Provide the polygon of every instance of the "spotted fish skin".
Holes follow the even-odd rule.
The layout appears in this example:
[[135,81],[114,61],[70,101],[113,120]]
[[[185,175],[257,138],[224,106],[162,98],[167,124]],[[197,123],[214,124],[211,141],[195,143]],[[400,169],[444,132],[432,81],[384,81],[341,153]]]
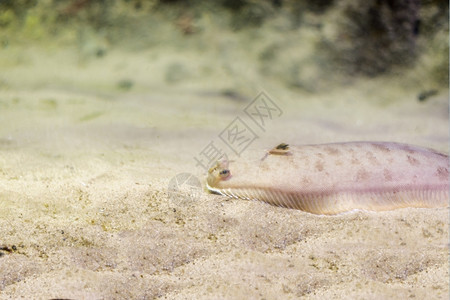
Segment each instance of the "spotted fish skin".
[[449,156],[433,150],[410,145],[387,142],[350,142],[329,144],[296,146],[290,146],[286,155],[266,155],[263,159],[245,160],[233,162],[221,162],[209,170],[206,187],[212,192],[239,199],[257,200],[288,208],[293,208],[316,214],[335,214],[356,209],[378,211],[390,210],[406,207],[448,207],[449,197]]

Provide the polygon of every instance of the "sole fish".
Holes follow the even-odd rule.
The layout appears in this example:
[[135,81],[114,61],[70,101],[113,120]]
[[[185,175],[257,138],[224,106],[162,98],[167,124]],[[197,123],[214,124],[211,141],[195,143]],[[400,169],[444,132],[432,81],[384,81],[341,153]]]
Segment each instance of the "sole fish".
[[238,199],[255,200],[266,202],[273,205],[302,210],[310,213],[330,215],[358,209],[362,210],[381,211],[407,207],[433,208],[438,207],[449,207],[449,156],[433,150],[410,145],[388,142],[349,142],[317,145],[291,146],[283,143],[269,151],[260,159],[252,161],[219,162],[208,171],[207,188],[211,192]]

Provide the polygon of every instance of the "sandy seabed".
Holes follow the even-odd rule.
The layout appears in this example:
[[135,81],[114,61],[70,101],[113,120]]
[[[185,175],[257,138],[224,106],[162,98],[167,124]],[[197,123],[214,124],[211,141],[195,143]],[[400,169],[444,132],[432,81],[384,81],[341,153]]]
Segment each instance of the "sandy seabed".
[[[449,215],[447,209],[403,209],[386,212],[352,212],[336,216],[320,216],[255,202],[232,200],[206,193],[203,189],[180,187],[180,196],[174,197],[168,189],[170,181],[179,173],[189,173],[204,185],[205,171],[194,161],[211,141],[226,150],[219,134],[238,116],[253,128],[258,137],[248,149],[269,149],[281,142],[303,144],[358,140],[396,141],[434,148],[448,154],[448,92],[444,91],[424,102],[416,101],[416,91],[374,93],[369,86],[363,84],[320,95],[300,95],[266,87],[266,91],[282,111],[281,116],[274,117],[264,130],[254,126],[243,111],[253,98],[246,100],[196,88],[100,93],[48,86],[13,86],[0,91],[0,299],[41,299],[60,298],[83,299],[291,299],[299,298],[328,299],[449,299],[448,235]],[[32,80],[30,73],[41,65],[9,72],[14,79]]]

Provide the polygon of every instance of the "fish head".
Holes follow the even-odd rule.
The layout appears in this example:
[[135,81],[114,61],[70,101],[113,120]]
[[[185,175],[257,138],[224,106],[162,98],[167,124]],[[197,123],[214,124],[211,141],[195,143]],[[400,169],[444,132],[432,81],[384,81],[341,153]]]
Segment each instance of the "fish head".
[[208,174],[207,182],[209,187],[219,187],[221,184],[221,182],[229,180],[232,177],[231,172],[229,169],[229,163],[226,159],[222,161],[218,161],[213,167],[209,169]]

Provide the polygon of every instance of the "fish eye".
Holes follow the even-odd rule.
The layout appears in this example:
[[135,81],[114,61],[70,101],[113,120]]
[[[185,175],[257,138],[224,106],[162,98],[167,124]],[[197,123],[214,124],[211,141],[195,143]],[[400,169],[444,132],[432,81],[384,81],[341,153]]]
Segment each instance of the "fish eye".
[[289,149],[289,145],[285,143],[283,143],[279,144],[276,148],[276,149],[283,150],[287,150]]
[[229,176],[230,175],[230,171],[227,169],[223,169],[225,170],[221,170],[219,173],[219,175],[221,178],[225,178]]

